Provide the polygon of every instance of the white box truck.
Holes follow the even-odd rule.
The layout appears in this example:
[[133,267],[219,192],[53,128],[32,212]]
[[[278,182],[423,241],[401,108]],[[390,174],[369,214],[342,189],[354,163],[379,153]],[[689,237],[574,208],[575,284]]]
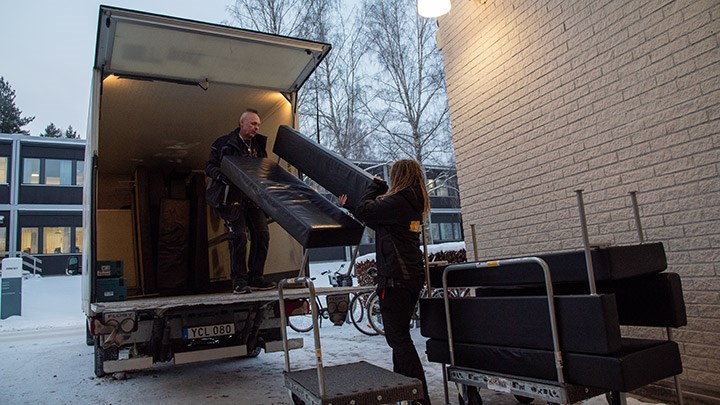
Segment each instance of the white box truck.
[[[248,108],[256,109],[263,120],[260,132],[269,137],[267,150],[270,154],[279,125],[297,126],[297,92],[329,50],[331,45],[106,6],[100,6],[85,161],[82,305],[88,321],[88,342],[95,346],[95,372],[97,376],[120,371],[149,368],[158,363],[175,364],[230,357],[251,356],[282,349],[277,291],[254,292],[246,295],[231,295],[228,245],[225,228],[204,202],[205,177],[203,173],[213,140],[237,127],[239,115]],[[297,275],[303,264],[303,248],[276,224],[271,224],[270,254],[265,267],[266,278],[275,279]],[[302,346],[302,340],[290,340],[290,348]]]

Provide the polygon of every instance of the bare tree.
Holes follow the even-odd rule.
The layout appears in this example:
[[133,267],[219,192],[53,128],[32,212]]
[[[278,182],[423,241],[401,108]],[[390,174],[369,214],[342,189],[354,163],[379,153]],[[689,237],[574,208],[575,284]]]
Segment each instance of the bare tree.
[[[316,95],[315,105],[312,105],[312,96],[308,96],[305,103],[301,105],[301,113],[305,110],[306,123],[312,120],[312,112],[316,112],[316,133],[323,144],[345,157],[355,159],[367,159],[371,156],[368,140],[369,135],[376,131],[376,127],[371,126],[366,111],[369,78],[363,66],[363,62],[367,62],[365,55],[366,39],[360,28],[361,23],[353,9],[341,15],[340,10],[335,10],[334,24],[327,24],[327,34],[333,45],[333,50],[320,66],[312,82],[308,83],[307,95]],[[351,26],[347,27],[345,21],[351,21]]]
[[281,35],[292,36],[296,36],[298,33],[306,16],[305,2],[301,0],[235,0],[234,4],[227,7],[228,12],[231,14],[232,19],[230,22],[244,28]]
[[445,88],[442,58],[437,48],[435,37],[436,26],[434,20],[422,18],[416,14],[414,0],[363,0],[366,25],[366,33],[371,45],[371,50],[381,67],[376,76],[378,83],[375,99],[370,105],[374,120],[380,127],[385,135],[382,144],[388,156],[394,159],[408,156],[424,163],[445,163],[452,158],[448,108]]
[[[348,158],[365,159],[370,155],[367,138],[376,128],[369,125],[370,121],[364,113],[368,91],[368,78],[361,68],[367,46],[354,9],[347,10],[343,14],[339,0],[235,0],[234,5],[228,7],[233,23],[242,27],[282,35],[300,37],[332,44],[332,51],[317,68],[316,72],[305,84],[299,96],[301,130],[308,135],[314,135],[320,143]],[[346,21],[352,22],[350,27],[346,27]]]

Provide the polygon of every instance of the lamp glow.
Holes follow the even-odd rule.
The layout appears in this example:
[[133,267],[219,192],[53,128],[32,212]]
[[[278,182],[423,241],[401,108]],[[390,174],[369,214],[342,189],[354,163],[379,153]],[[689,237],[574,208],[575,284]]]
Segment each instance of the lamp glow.
[[450,0],[418,0],[417,3],[418,14],[423,17],[429,18],[433,18],[441,16],[449,12],[451,8]]

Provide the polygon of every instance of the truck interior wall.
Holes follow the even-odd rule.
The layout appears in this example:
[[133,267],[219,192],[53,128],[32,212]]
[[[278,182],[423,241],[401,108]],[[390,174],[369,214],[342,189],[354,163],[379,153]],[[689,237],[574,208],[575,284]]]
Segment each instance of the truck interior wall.
[[129,295],[136,295],[139,290],[139,283],[135,258],[135,245],[133,235],[133,222],[131,209],[99,209],[97,212],[97,260],[121,260],[123,264],[124,277],[125,277]]
[[126,174],[104,173],[100,173],[98,180],[97,201],[98,209],[130,209],[132,202],[132,182],[130,177]]

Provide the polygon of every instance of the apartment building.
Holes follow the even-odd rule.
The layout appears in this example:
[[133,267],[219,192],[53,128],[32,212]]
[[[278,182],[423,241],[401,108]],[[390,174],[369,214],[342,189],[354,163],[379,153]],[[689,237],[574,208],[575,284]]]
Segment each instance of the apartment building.
[[23,256],[24,268],[30,271],[41,271],[43,275],[64,274],[69,256],[80,257],[83,237],[82,224],[82,187],[84,179],[84,162],[85,140],[35,137],[18,134],[0,134],[0,249],[7,256]]

